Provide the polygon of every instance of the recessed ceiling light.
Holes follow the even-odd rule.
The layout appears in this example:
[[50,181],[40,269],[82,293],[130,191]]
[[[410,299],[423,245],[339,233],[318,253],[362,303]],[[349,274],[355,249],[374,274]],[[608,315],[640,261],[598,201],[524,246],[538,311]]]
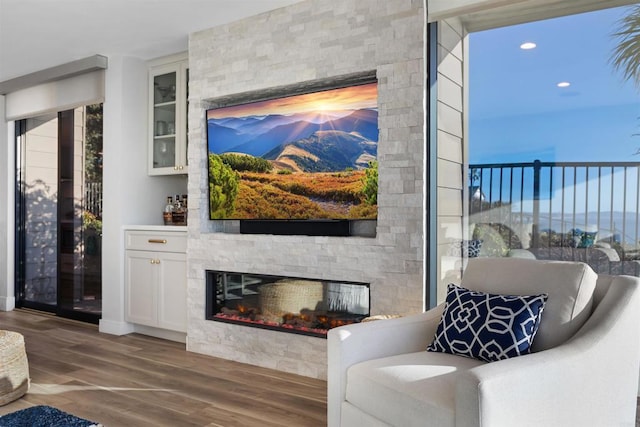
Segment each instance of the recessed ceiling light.
[[530,42],[526,42],[522,44],[521,43],[520,48],[524,50],[528,50],[536,48],[536,43]]
[[557,87],[562,88],[569,87],[571,85],[570,82],[564,81],[563,82],[559,82],[557,85]]

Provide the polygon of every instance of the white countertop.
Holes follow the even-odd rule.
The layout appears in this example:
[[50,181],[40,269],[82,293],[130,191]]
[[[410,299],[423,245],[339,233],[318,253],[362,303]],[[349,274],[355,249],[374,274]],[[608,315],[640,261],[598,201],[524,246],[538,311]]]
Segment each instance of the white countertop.
[[122,226],[123,230],[127,230],[150,231],[160,231],[183,232],[187,232],[187,226],[176,226],[170,225],[172,226],[158,225],[126,225]]

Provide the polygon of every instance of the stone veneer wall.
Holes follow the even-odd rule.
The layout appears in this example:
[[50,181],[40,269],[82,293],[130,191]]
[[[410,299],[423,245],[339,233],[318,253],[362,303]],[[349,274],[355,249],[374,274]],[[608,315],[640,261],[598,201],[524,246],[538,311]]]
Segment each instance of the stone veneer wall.
[[[205,320],[205,269],[365,282],[371,282],[371,314],[411,313],[423,311],[425,287],[423,275],[424,241],[424,97],[425,93],[424,52],[425,13],[422,0],[308,0],[291,6],[190,35],[189,160],[188,293],[189,315],[187,350],[318,378],[326,378],[326,340]],[[281,87],[283,95],[289,89],[303,87],[311,82],[328,81],[375,70],[378,81],[379,129],[379,212],[375,237],[330,237],[246,235],[233,232],[233,225],[208,220],[207,185],[206,126],[204,110],[221,99],[246,98],[248,94],[259,97]]]

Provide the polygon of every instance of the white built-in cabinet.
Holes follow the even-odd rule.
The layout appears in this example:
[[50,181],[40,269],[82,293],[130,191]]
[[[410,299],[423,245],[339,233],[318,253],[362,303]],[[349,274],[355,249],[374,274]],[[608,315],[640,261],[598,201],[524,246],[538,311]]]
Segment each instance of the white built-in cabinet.
[[180,332],[187,332],[187,313],[186,244],[187,238],[186,231],[163,231],[125,230],[125,320],[131,323]]
[[188,64],[187,53],[166,57],[149,62],[149,128],[148,175],[162,175],[187,174],[187,110],[188,88]]

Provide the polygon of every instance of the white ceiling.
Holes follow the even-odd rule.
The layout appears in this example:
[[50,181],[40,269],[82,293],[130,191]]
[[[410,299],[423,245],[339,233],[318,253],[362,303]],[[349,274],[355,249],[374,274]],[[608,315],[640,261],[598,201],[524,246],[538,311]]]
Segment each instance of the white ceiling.
[[428,21],[433,22],[454,17],[459,17],[463,23],[466,30],[472,32],[542,20],[546,19],[633,4],[638,0],[488,0],[428,0]]
[[0,82],[6,80],[96,54],[132,56],[147,59],[188,50],[188,34],[292,4],[302,0],[0,0]]

